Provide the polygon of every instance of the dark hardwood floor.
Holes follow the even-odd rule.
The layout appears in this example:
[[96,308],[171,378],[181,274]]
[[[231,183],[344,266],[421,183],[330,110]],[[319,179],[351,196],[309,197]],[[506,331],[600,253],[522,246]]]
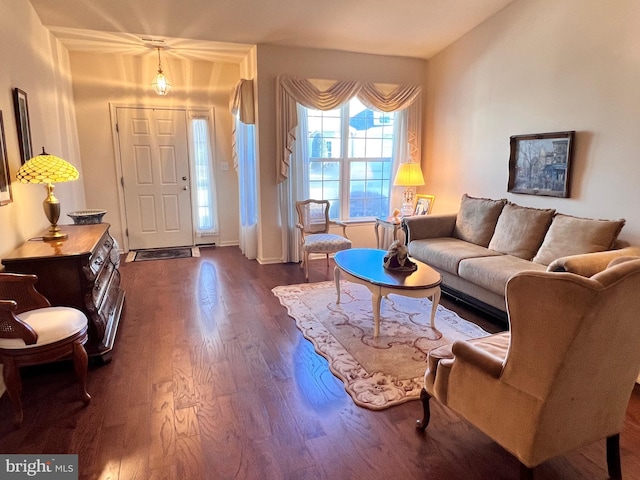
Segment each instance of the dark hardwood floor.
[[[277,285],[302,283],[305,276],[297,264],[262,265],[245,259],[235,247],[202,249],[201,258],[123,263],[120,270],[127,298],[111,364],[90,367],[89,382],[92,403],[85,409],[77,398],[77,386],[70,362],[23,370],[24,425],[16,430],[10,423],[12,409],[6,394],[0,400],[0,453],[78,453],[80,479],[189,479],[461,479],[518,479],[519,463],[492,440],[433,401],[431,425],[423,435],[413,427],[422,410],[418,401],[374,412],[356,406],[322,359],[302,336],[270,290]],[[540,465],[535,471],[535,479],[607,479],[604,440]],[[631,398],[621,440],[623,476],[627,479],[640,479],[640,391],[637,387]],[[445,299],[441,303],[494,332],[497,327],[462,306]],[[311,263],[310,281],[330,280],[333,266],[328,269],[322,259]]]

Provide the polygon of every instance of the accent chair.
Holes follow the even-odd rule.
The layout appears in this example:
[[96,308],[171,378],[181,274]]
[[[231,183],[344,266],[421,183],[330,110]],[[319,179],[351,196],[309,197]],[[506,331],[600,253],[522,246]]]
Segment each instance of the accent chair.
[[[309,254],[316,253],[326,254],[327,264],[329,264],[328,260],[331,253],[352,248],[352,242],[347,238],[346,231],[346,224],[339,221],[330,221],[329,216],[330,201],[326,200],[317,200],[310,199],[296,202],[296,208],[298,216],[298,222],[296,226],[300,232],[300,247],[303,254],[303,260],[301,265],[304,269],[306,282],[308,279],[308,270]],[[329,229],[331,225],[342,226],[343,236],[329,233]]]
[[430,417],[429,399],[433,397],[482,431],[515,456],[521,462],[521,479],[533,479],[533,468],[549,459],[606,438],[608,471],[611,478],[621,478],[619,439],[627,405],[640,368],[640,256],[613,260],[607,268],[589,278],[570,273],[528,271],[516,274],[507,282],[506,291],[509,331],[477,339],[462,341],[434,349],[429,353],[422,394],[424,416],[417,426],[421,431],[427,427]]
[[3,366],[3,378],[10,399],[14,406],[14,424],[21,425],[23,420],[23,411],[20,397],[21,391],[20,367],[48,363],[68,358],[73,358],[74,369],[80,383],[81,399],[86,406],[92,400],[86,389],[88,358],[84,345],[88,338],[88,320],[84,313],[76,309],[68,307],[52,307],[47,299],[35,289],[36,275],[0,273],[0,362]]

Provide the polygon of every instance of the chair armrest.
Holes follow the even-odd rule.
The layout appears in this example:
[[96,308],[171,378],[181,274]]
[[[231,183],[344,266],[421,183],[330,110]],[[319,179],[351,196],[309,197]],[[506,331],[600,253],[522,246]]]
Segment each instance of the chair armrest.
[[17,303],[12,300],[0,300],[0,338],[21,338],[27,345],[36,344],[38,336],[35,331],[28,325],[15,316],[14,312],[17,308]]
[[407,244],[412,241],[421,239],[443,237],[449,237],[453,235],[457,214],[446,214],[444,215],[423,215],[404,217],[402,221],[404,229],[407,235]]
[[629,256],[640,256],[640,247],[631,246],[615,250],[567,256],[556,259],[547,267],[547,272],[567,272],[576,274],[585,277],[590,277],[604,270],[612,260],[620,257]]
[[452,350],[455,357],[460,359],[465,362],[475,366],[485,372],[492,377],[497,379],[501,376],[503,369],[503,360],[479,348],[468,342],[460,340],[458,340],[453,343]]
[[347,224],[341,221],[337,220],[330,220],[329,223],[330,225],[334,225],[342,227],[343,235],[346,238],[348,238],[346,232],[346,230]]

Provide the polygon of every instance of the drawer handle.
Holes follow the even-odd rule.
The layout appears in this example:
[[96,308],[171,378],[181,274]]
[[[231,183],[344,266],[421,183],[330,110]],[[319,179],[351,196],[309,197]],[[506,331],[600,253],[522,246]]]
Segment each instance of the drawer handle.
[[95,260],[94,259],[94,264],[98,266],[102,265],[104,263],[104,259],[103,259],[100,257]]

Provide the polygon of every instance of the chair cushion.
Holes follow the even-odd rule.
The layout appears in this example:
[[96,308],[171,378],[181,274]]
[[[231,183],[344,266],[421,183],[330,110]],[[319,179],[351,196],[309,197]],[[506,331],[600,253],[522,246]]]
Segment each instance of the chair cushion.
[[36,343],[31,345],[26,345],[22,339],[16,339],[0,338],[0,348],[5,349],[21,349],[37,347],[50,344],[67,338],[77,333],[87,326],[88,320],[84,313],[76,309],[68,307],[48,307],[27,311],[15,316],[30,326],[38,334],[38,339]]
[[558,258],[572,255],[605,251],[611,249],[625,223],[624,219],[613,221],[574,217],[569,215],[557,214],[547,232],[543,242],[533,261],[543,265],[548,265]]
[[351,248],[352,244],[351,240],[339,235],[326,233],[314,234],[305,236],[304,243],[302,247],[307,252],[321,253],[326,252],[334,252]]

